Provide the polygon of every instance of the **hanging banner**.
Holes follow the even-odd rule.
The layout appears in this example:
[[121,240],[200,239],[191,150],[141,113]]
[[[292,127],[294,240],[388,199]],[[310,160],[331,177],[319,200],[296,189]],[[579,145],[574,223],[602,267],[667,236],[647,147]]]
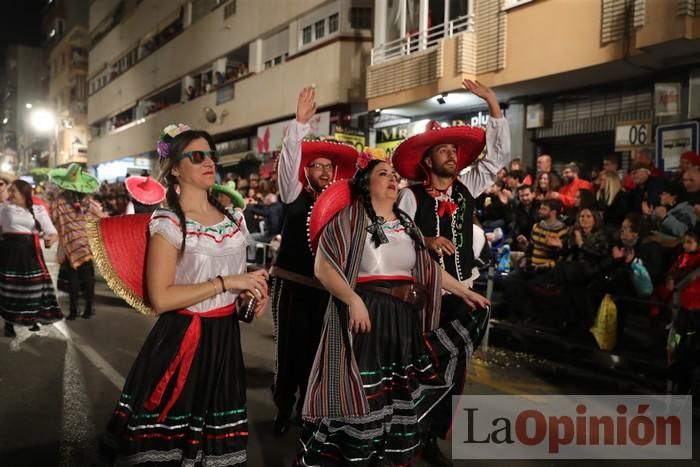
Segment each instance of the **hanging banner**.
[[366,136],[364,131],[356,129],[345,129],[340,127],[336,127],[334,135],[334,138],[338,141],[350,144],[354,146],[358,151],[362,151],[365,148]]

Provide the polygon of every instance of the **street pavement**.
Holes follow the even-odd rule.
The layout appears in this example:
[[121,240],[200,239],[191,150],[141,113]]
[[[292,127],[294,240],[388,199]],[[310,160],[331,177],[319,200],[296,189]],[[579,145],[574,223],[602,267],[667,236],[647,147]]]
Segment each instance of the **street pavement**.
[[[16,348],[10,348],[16,341],[0,336],[0,467],[44,466],[95,466],[96,443],[114,407],[128,371],[155,319],[135,312],[108,290],[104,282],[97,281],[97,315],[89,320],[80,319],[42,328],[41,335],[32,334]],[[479,352],[469,369],[469,382],[464,392],[468,394],[526,394],[525,398],[549,394],[613,393],[631,390],[616,381],[526,355],[491,348],[486,352]],[[246,374],[250,428],[248,453],[250,466],[290,466],[296,450],[299,428],[295,427],[281,439],[271,434],[275,411],[270,392],[274,354],[272,317],[269,312],[253,323],[241,325]],[[454,461],[457,466],[518,466],[592,465],[583,461]],[[643,462],[644,466],[698,465],[697,461]],[[594,461],[597,466],[640,465],[639,461],[632,462]],[[441,444],[444,453],[451,453],[451,445],[449,439]],[[60,298],[63,309],[67,310],[66,296]]]

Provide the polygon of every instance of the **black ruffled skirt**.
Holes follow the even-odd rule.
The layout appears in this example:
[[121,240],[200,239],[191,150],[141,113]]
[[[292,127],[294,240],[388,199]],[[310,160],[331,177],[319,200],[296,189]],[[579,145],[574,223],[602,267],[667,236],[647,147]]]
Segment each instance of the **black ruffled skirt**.
[[[300,450],[297,460],[297,465],[351,465],[355,466],[408,465],[416,455],[421,443],[424,419],[450,391],[454,383],[459,359],[464,358],[465,348],[471,349],[471,334],[480,334],[484,329],[476,330],[477,325],[484,326],[485,320],[476,320],[466,323],[456,320],[426,335],[421,332],[420,313],[415,307],[386,294],[366,290],[358,285],[357,291],[368,309],[372,327],[371,333],[354,335],[353,349],[363,382],[364,390],[371,410],[367,416],[352,418],[324,418],[318,423],[305,422],[300,440]],[[383,282],[371,284],[382,287],[389,287],[396,284]]]
[[11,234],[5,233],[0,241],[0,314],[4,320],[10,323],[23,326],[31,326],[37,323],[49,323],[63,319],[63,315],[58,305],[54,288],[45,264],[39,240],[38,235]]
[[248,432],[247,422],[244,363],[241,350],[239,322],[235,315],[217,318],[201,318],[201,333],[187,378],[181,392],[163,420],[161,416],[177,385],[177,371],[166,386],[160,403],[151,410],[147,409],[149,399],[178,353],[193,317],[170,312],[161,316],[150,333],[132,367],[116,408],[109,422],[101,447],[103,460],[116,461],[116,465],[156,465],[160,466],[203,465],[232,465],[245,464]]

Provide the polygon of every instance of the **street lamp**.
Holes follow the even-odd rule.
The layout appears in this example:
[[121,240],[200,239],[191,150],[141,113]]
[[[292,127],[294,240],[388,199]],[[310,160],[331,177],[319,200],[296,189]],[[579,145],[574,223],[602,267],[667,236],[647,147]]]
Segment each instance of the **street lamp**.
[[29,117],[30,123],[33,129],[38,133],[47,135],[53,132],[55,148],[54,157],[54,167],[58,166],[58,153],[59,149],[58,134],[58,128],[56,116],[51,110],[43,108],[38,108],[31,111]]

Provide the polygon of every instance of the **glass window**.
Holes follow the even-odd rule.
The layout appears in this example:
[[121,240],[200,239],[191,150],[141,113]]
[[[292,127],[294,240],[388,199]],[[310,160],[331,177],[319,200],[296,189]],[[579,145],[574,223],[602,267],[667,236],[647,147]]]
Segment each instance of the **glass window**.
[[328,17],[328,30],[329,34],[331,34],[337,31],[338,31],[339,25],[339,17],[338,13],[336,13]]
[[449,0],[449,12],[450,20],[456,19],[465,16],[469,14],[468,4],[469,4],[468,0]]
[[371,29],[371,23],[372,9],[364,7],[352,7],[350,10],[350,17],[351,27],[354,29]]
[[272,62],[273,61],[269,60],[265,62],[264,67],[266,69],[268,69],[272,67]]
[[325,35],[325,20],[321,20],[321,21],[316,22],[314,26],[315,32],[315,39],[317,40],[321,38]]
[[303,29],[302,39],[302,43],[305,45],[311,42],[312,40],[312,26],[308,26]]
[[282,56],[279,56],[274,59],[274,65],[278,65],[282,63]]

